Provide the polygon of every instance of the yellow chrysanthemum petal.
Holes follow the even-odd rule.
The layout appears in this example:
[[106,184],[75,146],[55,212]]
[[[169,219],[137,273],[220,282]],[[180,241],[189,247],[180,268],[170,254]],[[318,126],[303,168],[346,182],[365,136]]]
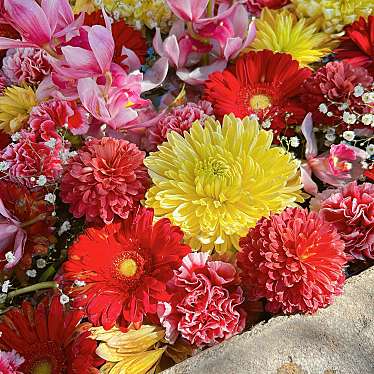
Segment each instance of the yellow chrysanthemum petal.
[[17,132],[28,118],[30,112],[33,106],[37,104],[36,96],[32,88],[28,86],[24,87],[11,86],[7,88],[2,96],[0,96],[0,129],[9,134]]
[[270,10],[265,7],[262,11],[260,19],[256,20],[256,30],[257,28],[256,38],[250,46],[251,50],[261,50],[268,49],[277,52],[283,52],[288,53],[303,66],[319,61],[323,56],[331,52],[327,45],[332,42],[327,34],[318,32],[318,26],[313,23],[306,23],[306,19],[298,19],[288,9],[276,10]]
[[300,178],[298,174],[299,162],[282,148],[272,146],[272,133],[261,129],[256,121],[246,118],[241,120],[232,115],[224,117],[223,125],[208,116],[202,128],[199,122],[194,123],[189,132],[183,137],[175,132],[168,133],[168,141],[159,146],[159,151],[152,153],[144,160],[154,184],[146,194],[146,206],[153,208],[157,218],[167,217],[184,231],[186,239],[193,249],[211,250],[215,248],[218,252],[224,252],[239,247],[239,238],[246,235],[249,228],[254,226],[259,218],[295,205],[297,201],[302,201]]
[[367,17],[371,14],[373,14],[374,2],[373,0],[292,0],[296,13],[301,17],[309,17],[319,23],[324,31],[332,34],[341,32],[345,25],[353,23],[356,20],[361,16]]

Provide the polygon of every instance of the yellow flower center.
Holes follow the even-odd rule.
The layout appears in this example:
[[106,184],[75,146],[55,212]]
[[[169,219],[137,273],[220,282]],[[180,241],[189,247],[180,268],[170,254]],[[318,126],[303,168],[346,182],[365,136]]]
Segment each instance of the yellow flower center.
[[33,374],[52,374],[52,364],[48,361],[40,361],[36,363],[31,372]]
[[271,100],[268,96],[260,94],[259,94],[251,97],[250,102],[251,103],[249,103],[252,109],[257,110],[265,109],[271,105]]
[[137,262],[132,259],[126,259],[120,263],[119,268],[119,272],[126,277],[131,277],[135,275],[137,271]]
[[199,162],[196,166],[196,174],[200,176],[206,176],[206,177],[210,176],[214,177],[215,176],[224,177],[228,175],[229,175],[230,169],[230,168],[224,161],[211,158],[207,159],[209,160],[204,160]]

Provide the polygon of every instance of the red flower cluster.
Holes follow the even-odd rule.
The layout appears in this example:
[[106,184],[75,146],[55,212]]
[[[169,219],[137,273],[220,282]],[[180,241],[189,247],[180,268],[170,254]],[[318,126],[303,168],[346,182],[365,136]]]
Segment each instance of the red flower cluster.
[[[170,295],[166,289],[166,283],[173,277],[173,271],[179,267],[183,257],[191,251],[187,245],[182,244],[183,234],[179,228],[171,225],[169,219],[162,219],[153,225],[153,211],[141,208],[121,224],[112,224],[99,229],[93,228],[86,231],[68,251],[68,260],[64,265],[64,278],[68,285],[66,290],[74,299],[74,306],[84,308],[90,321],[96,325],[102,325],[105,329],[109,329],[117,323],[125,327],[132,322],[141,324],[145,315],[155,315],[158,301],[169,301]],[[83,281],[85,286],[75,287],[72,283],[76,280]]]
[[103,222],[107,224],[112,222],[116,216],[126,219],[130,211],[135,208],[144,196],[149,183],[147,171],[143,164],[144,152],[140,151],[135,145],[124,140],[105,137],[99,140],[95,139],[87,141],[85,145],[79,149],[78,154],[70,159],[61,183],[61,197],[64,202],[70,204],[70,212],[77,218],[85,216],[86,222]]
[[312,73],[309,68],[300,68],[297,61],[292,60],[292,56],[285,53],[274,53],[268,50],[256,52],[250,52],[237,60],[233,67],[222,72],[217,72],[210,75],[208,80],[205,84],[205,98],[213,104],[215,114],[220,117],[232,113],[239,119],[249,115],[256,115],[266,128],[270,128],[277,134],[286,130],[288,126],[300,124],[306,112],[300,102],[298,97],[303,91],[303,83]]
[[331,304],[335,295],[341,294],[345,277],[343,270],[346,260],[344,252],[344,243],[332,225],[323,220],[317,213],[297,208],[289,208],[281,213],[272,215],[268,218],[261,219],[253,229],[249,230],[247,237],[241,239],[240,243],[241,249],[237,257],[243,284],[247,291],[250,299],[257,300],[263,298],[267,300],[266,309],[274,314],[280,311],[287,313],[312,313]]
[[174,297],[168,302],[160,303],[158,311],[161,323],[166,329],[166,336],[171,343],[175,342],[179,334],[190,343],[199,347],[217,344],[241,332],[245,328],[246,314],[240,306],[244,301],[242,289],[237,284],[237,275],[235,267],[231,264],[220,261],[208,261],[208,253],[194,253],[186,256],[183,260],[182,265],[168,285]]

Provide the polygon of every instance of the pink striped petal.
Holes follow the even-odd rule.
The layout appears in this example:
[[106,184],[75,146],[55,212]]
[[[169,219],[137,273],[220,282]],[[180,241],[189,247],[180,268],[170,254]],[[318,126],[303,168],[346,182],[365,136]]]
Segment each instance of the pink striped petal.
[[115,46],[112,34],[109,30],[104,27],[99,25],[95,25],[89,30],[88,35],[88,39],[92,50],[100,67],[103,74],[107,71],[109,71],[110,67],[114,54],[114,50]]

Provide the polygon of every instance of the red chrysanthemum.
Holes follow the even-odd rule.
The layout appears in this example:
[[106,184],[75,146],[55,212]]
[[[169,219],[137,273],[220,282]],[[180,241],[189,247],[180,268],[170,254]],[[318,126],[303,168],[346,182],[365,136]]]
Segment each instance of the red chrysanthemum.
[[[68,260],[64,265],[64,278],[68,284],[66,290],[74,299],[74,305],[78,307],[84,307],[90,321],[96,325],[103,325],[105,329],[110,329],[116,322],[125,327],[132,322],[141,323],[146,315],[155,315],[157,303],[161,301],[168,301],[170,296],[166,289],[166,283],[173,277],[173,271],[179,267],[184,256],[192,250],[186,245],[182,244],[183,234],[179,228],[171,225],[169,219],[162,219],[153,225],[153,211],[141,208],[121,224],[117,223],[105,226],[101,229],[93,228],[87,230],[68,251]],[[86,285],[79,287],[68,285],[76,280],[83,281]]]
[[[146,41],[141,32],[126,24],[124,20],[120,20],[118,21],[114,21],[111,26],[113,38],[115,43],[115,49],[113,61],[116,63],[121,65],[126,55],[126,52],[123,56],[122,51],[123,47],[130,49],[136,54],[142,65],[145,61],[145,59],[147,52],[147,48]],[[85,14],[85,25],[90,26],[99,24],[100,25],[105,26],[105,22],[103,16],[102,11],[97,11],[90,14]]]
[[[351,111],[357,114],[363,114],[368,111],[370,111],[369,106],[364,104],[361,97],[356,97],[354,94],[355,87],[360,86],[363,88],[370,88],[373,82],[373,78],[369,75],[367,70],[361,67],[356,67],[344,61],[336,61],[328,63],[322,67],[311,77],[304,82],[304,90],[301,96],[301,100],[307,110],[313,113],[313,120],[316,125],[334,126],[338,126],[340,131],[347,128],[342,119],[344,109],[340,108],[343,104],[347,105],[345,110]],[[328,116],[319,109],[320,104],[325,104],[332,115]],[[357,122],[354,127],[365,127],[365,125]]]
[[147,171],[143,164],[145,153],[139,150],[136,145],[123,140],[105,137],[99,140],[95,139],[88,140],[85,146],[79,149],[78,154],[70,160],[61,183],[61,197],[64,202],[70,204],[70,211],[77,219],[84,216],[87,222],[102,221],[107,224],[112,222],[116,216],[126,219],[130,211],[135,208],[143,197],[147,189],[149,181]]
[[23,302],[21,308],[12,308],[3,315],[0,324],[0,330],[2,334],[0,338],[0,348],[5,349],[14,349],[26,360],[20,367],[20,371],[25,374],[45,373],[56,374],[66,373],[71,374],[91,374],[100,372],[94,368],[104,362],[95,355],[96,342],[89,338],[89,324],[79,324],[84,314],[80,311],[69,311],[64,309],[59,300],[58,296],[54,296],[50,301],[46,298],[35,307],[29,302]]
[[233,67],[222,72],[216,72],[210,75],[208,80],[205,84],[205,98],[213,104],[215,114],[220,117],[226,114],[234,113],[235,117],[242,118],[249,115],[257,115],[262,122],[267,121],[266,127],[270,127],[276,133],[283,131],[290,125],[300,124],[306,112],[299,102],[298,97],[302,91],[302,84],[312,73],[309,68],[300,68],[297,61],[292,60],[292,56],[285,53],[274,53],[268,50],[256,52],[250,52],[237,60]]
[[237,272],[234,266],[228,263],[220,261],[208,261],[208,253],[193,253],[188,255],[183,259],[183,263],[167,286],[174,295],[169,302],[160,303],[158,307],[158,313],[161,323],[166,329],[166,337],[173,344],[179,335],[197,347],[210,346],[221,342],[239,333],[245,328],[246,314],[241,305],[244,301],[242,289],[238,285],[238,279]]
[[336,56],[338,59],[347,61],[354,66],[361,66],[367,68],[371,75],[374,76],[374,15],[368,17],[368,20],[362,17],[351,25],[347,26],[345,30],[345,34],[342,38],[342,44],[335,50]]
[[344,243],[333,226],[325,221],[315,212],[308,213],[308,211],[300,208],[289,208],[281,213],[272,215],[268,218],[261,219],[254,228],[249,230],[248,236],[240,240],[241,251],[237,255],[238,266],[241,270],[242,283],[248,293],[249,298],[255,300],[262,298],[267,300],[266,309],[274,314],[280,311],[286,313],[314,313],[320,308],[325,307],[332,303],[334,296],[341,294],[344,281],[343,267],[346,263],[346,258],[344,252]]
[[331,194],[325,199],[320,202],[320,212],[324,219],[333,225],[341,236],[345,243],[345,249],[349,260],[364,260],[367,258],[374,259],[374,184],[370,183],[366,183],[359,185],[354,181]]
[[253,15],[258,16],[260,15],[262,9],[266,7],[266,8],[273,9],[278,9],[286,5],[291,1],[289,0],[247,0],[246,3],[248,9]]
[[[42,190],[31,192],[26,188],[7,181],[0,181],[0,201],[11,215],[20,223],[22,230],[24,230],[27,236],[23,254],[18,266],[22,269],[29,269],[31,265],[33,255],[44,255],[48,253],[48,247],[55,242],[55,239],[53,227],[55,223],[55,219],[51,214],[53,211],[53,206],[45,201],[44,197],[46,192]],[[4,255],[8,251],[12,252],[14,243],[12,242],[7,247],[0,246],[1,259],[0,264],[0,270],[2,270],[5,264]],[[3,223],[0,218],[0,230]]]

